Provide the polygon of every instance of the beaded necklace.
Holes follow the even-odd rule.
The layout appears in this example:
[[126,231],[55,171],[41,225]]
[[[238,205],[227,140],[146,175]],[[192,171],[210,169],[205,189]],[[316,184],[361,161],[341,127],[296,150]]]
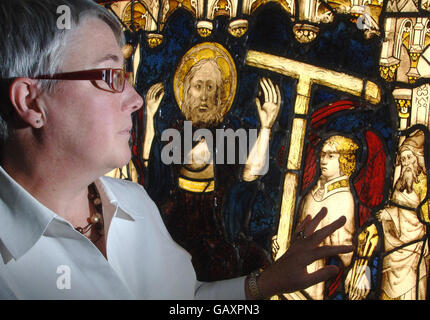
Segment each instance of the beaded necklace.
[[93,205],[94,210],[92,211],[90,216],[87,220],[88,224],[84,227],[76,227],[75,229],[82,234],[87,234],[91,229],[95,230],[98,237],[94,239],[90,239],[94,242],[97,242],[104,234],[104,228],[103,211],[100,196],[94,183],[88,186],[88,199]]

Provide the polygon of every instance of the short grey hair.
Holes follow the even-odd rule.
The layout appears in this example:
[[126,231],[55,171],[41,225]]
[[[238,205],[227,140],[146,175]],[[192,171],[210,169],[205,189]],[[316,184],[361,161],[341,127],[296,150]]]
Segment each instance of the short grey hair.
[[[121,25],[116,17],[103,7],[90,0],[0,0],[0,123],[0,146],[4,144],[10,133],[9,122],[12,111],[8,95],[8,88],[14,78],[21,77],[36,77],[40,75],[52,75],[61,71],[64,62],[63,57],[67,49],[68,39],[75,29],[87,18],[97,18],[105,22],[112,30],[120,46],[124,45],[124,37]],[[70,29],[58,28],[57,21],[62,14],[57,13],[58,7],[66,5],[70,10]],[[56,81],[46,80],[40,80],[39,89],[53,91]]]

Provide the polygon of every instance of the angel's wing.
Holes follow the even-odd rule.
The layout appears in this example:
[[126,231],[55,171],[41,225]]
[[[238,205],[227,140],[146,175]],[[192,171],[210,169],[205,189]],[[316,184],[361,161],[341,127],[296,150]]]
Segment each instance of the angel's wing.
[[367,145],[367,158],[366,163],[354,179],[354,185],[359,201],[360,199],[359,212],[359,218],[360,226],[366,222],[370,215],[372,209],[380,205],[383,199],[386,174],[386,153],[382,142],[378,135],[368,129],[365,133],[365,137]]

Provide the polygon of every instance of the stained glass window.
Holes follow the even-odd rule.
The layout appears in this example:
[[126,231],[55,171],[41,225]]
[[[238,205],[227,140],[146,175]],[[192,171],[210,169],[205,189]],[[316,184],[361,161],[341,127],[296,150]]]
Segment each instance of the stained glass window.
[[272,299],[369,299],[380,300],[426,299],[428,295],[428,249],[429,199],[428,192],[430,97],[430,2],[426,0],[297,0],[142,0],[101,3],[112,10],[123,22],[127,43],[124,52],[136,89],[145,99],[145,107],[135,115],[132,145],[133,157],[125,177],[142,184],[157,204],[166,225],[173,238],[191,253],[198,280],[209,281],[240,276],[265,267],[281,256],[291,243],[293,230],[308,215],[314,216],[322,207],[328,207],[328,214],[320,224],[325,226],[343,214],[348,222],[322,244],[355,244],[354,253],[317,261],[307,267],[311,272],[327,264],[339,265],[341,272],[335,279],[298,292],[277,296]]

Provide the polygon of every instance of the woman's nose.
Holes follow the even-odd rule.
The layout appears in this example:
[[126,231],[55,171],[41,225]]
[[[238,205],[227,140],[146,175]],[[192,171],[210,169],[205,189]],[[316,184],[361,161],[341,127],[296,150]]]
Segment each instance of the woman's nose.
[[123,108],[132,111],[130,112],[135,112],[143,106],[143,100],[142,98],[128,81],[126,81],[125,88],[123,94],[125,94],[126,98],[124,99],[124,103]]

